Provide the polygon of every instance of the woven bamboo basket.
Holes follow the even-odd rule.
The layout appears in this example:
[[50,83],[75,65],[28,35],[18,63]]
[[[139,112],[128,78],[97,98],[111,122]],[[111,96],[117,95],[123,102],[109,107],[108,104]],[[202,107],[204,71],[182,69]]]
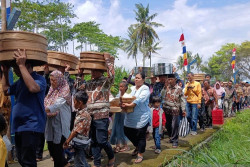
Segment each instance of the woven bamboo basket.
[[[34,68],[33,66],[33,71],[39,72],[43,72],[44,71],[44,67],[42,66],[35,66]],[[53,67],[49,67],[49,71],[51,72],[57,69]]]
[[104,55],[103,53],[95,52],[81,52],[80,55],[80,68],[87,69],[91,69],[89,70],[96,69],[97,69],[106,71],[107,69],[105,64]]
[[110,102],[110,106],[113,107],[120,107],[120,98],[115,98],[111,101]]
[[205,78],[205,74],[194,74],[194,80],[197,81],[203,81]]
[[47,49],[48,43],[47,45],[47,40],[44,36],[37,34],[28,32],[20,31],[2,31],[4,32],[0,32],[0,63],[12,65],[16,62],[15,61],[13,57],[14,55],[14,51],[16,51],[19,49],[25,49],[26,51],[27,56],[27,60],[31,62],[34,66],[37,66],[42,65],[47,63]]
[[79,60],[76,56],[66,53],[54,51],[48,51],[48,65],[52,67],[58,68],[59,67],[65,67],[67,63],[71,68],[71,70],[75,70],[77,65],[79,61]]
[[110,107],[110,112],[114,113],[121,112],[123,110],[119,107]]
[[[125,97],[121,97],[121,102],[124,103],[131,103],[137,98],[135,97],[131,97],[127,98]],[[124,110],[129,113],[129,112],[133,112],[134,111],[134,107],[125,107]]]
[[[76,68],[77,69],[73,71],[69,71],[69,74],[72,75],[77,75],[78,73],[79,65],[77,65]],[[84,75],[88,75],[91,74],[91,70],[84,69],[83,72]],[[78,62],[78,64],[79,64],[79,63]]]

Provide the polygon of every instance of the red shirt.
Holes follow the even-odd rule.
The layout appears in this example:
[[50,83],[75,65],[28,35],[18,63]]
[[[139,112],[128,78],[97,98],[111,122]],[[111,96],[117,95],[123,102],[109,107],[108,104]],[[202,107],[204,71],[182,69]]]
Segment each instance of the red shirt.
[[[153,128],[155,128],[159,127],[159,121],[160,117],[159,114],[160,110],[163,110],[161,109],[154,109],[153,112]],[[162,126],[165,126],[166,123],[166,119],[164,111],[162,114]]]

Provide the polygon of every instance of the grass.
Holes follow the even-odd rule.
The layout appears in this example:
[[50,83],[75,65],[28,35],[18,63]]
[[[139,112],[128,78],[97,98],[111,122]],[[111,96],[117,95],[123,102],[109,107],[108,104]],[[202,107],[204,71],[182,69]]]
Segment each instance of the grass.
[[223,127],[222,130],[215,134],[210,142],[205,146],[194,151],[187,152],[183,155],[176,156],[176,160],[165,166],[175,166],[173,167],[179,166],[183,167],[190,166],[214,166],[218,167],[233,166],[250,166],[250,109],[249,109],[237,114],[235,118],[227,121]]

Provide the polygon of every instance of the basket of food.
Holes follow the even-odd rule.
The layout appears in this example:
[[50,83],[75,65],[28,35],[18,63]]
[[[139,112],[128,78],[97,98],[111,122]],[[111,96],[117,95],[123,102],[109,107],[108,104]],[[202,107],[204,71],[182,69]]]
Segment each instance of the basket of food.
[[14,65],[12,64],[16,62],[15,61],[13,57],[14,55],[14,51],[16,51],[19,49],[25,49],[26,51],[27,57],[27,61],[31,62],[33,66],[39,66],[47,63],[47,47],[48,45],[47,40],[44,36],[37,34],[29,32],[19,31],[2,31],[4,32],[0,32],[0,62],[1,64],[5,64]]
[[[129,104],[133,102],[136,98],[135,96],[129,96],[131,95],[127,96],[126,97],[126,93],[125,95],[121,97],[121,103],[129,103]],[[126,107],[124,108],[125,112],[129,112],[127,113],[132,112],[134,111],[134,107]]]
[[58,68],[59,67],[64,67],[68,64],[70,66],[71,70],[75,70],[77,65],[79,61],[79,60],[76,56],[66,53],[54,51],[48,51],[48,65],[52,67]]

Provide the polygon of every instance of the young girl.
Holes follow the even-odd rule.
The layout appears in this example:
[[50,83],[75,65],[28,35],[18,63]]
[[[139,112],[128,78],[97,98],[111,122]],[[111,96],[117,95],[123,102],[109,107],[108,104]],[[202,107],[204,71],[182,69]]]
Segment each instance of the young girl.
[[155,153],[158,154],[161,152],[161,135],[163,130],[165,129],[166,119],[164,111],[160,108],[161,102],[161,101],[160,97],[154,96],[152,99],[152,103],[153,105],[151,109],[152,118],[152,122],[151,126],[153,127],[153,136],[155,144]]
[[65,149],[69,147],[69,144],[72,140],[72,145],[75,151],[74,166],[76,167],[80,167],[84,166],[85,167],[89,167],[89,165],[86,160],[85,154],[85,150],[89,143],[90,143],[89,134],[91,122],[91,117],[86,108],[86,104],[88,100],[88,96],[86,92],[80,91],[74,95],[74,106],[77,111],[78,109],[75,119],[74,123],[74,127],[70,135],[63,145],[64,150]]
[[[122,152],[130,150],[129,149],[129,147],[127,145],[127,139],[124,133],[124,120],[125,116],[124,113],[120,112],[119,114],[119,112],[115,114],[114,122],[113,124],[112,131],[111,135],[110,142],[112,145],[116,145],[114,152],[119,153],[117,152]],[[124,81],[122,81],[119,86],[119,91],[120,91],[117,97],[122,97],[127,90],[128,88],[128,83]],[[120,144],[123,144],[123,146],[120,146]]]

